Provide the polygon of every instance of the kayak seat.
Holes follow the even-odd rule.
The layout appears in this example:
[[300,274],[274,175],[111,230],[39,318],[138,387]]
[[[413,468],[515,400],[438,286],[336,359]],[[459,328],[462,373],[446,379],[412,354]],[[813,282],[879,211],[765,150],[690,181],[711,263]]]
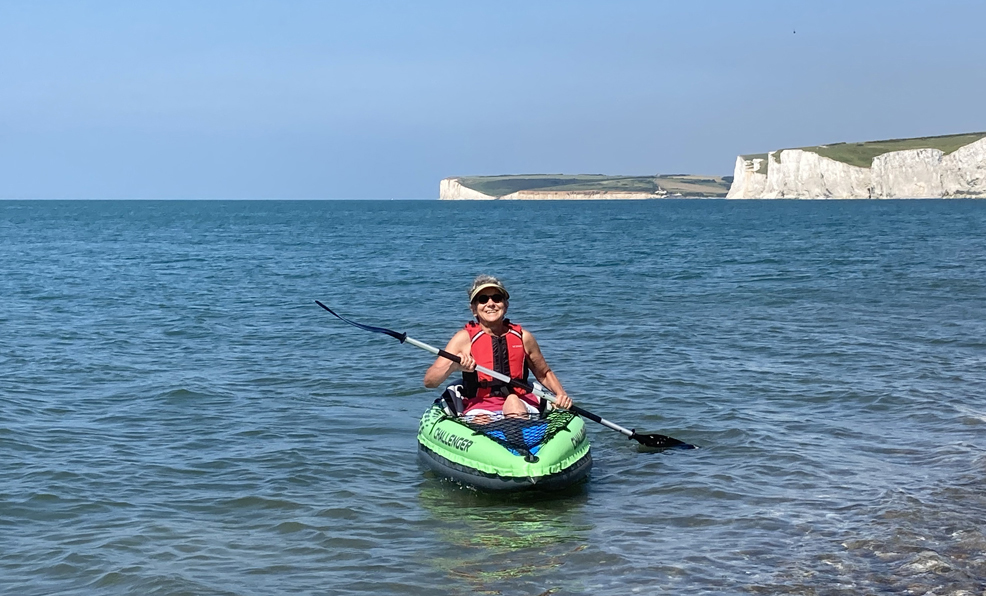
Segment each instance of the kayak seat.
[[448,385],[440,398],[441,404],[447,415],[454,417],[458,417],[462,415],[464,411],[463,399],[461,394],[462,384]]

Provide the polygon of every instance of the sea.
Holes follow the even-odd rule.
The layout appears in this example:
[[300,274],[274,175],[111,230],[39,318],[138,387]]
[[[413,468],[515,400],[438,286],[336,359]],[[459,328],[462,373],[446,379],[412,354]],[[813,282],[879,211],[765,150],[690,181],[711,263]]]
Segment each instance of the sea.
[[[684,200],[573,202],[303,201],[120,201],[0,201],[0,593],[14,595],[366,595],[889,594],[980,595],[986,582],[986,200],[764,201]],[[699,449],[650,452],[600,424],[587,421],[595,465],[587,482],[560,493],[490,495],[443,481],[417,463],[418,419],[438,394],[421,383],[433,356],[407,344],[345,325],[314,304],[317,299],[354,321],[389,328],[440,347],[468,320],[467,287],[480,272],[501,276],[510,292],[509,318],[534,333],[549,364],[578,405],[624,427],[676,437]]]

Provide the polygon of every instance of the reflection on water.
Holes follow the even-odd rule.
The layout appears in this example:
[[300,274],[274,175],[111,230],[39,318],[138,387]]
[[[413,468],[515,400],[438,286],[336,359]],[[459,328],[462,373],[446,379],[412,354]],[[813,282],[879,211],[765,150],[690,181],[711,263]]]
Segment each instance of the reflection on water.
[[565,581],[558,571],[569,555],[587,549],[592,525],[585,514],[588,492],[587,484],[583,483],[562,491],[507,494],[484,493],[438,479],[428,472],[420,488],[418,501],[431,517],[436,541],[440,546],[426,556],[429,565],[440,570],[461,593],[492,594],[511,593],[550,594],[560,589]]

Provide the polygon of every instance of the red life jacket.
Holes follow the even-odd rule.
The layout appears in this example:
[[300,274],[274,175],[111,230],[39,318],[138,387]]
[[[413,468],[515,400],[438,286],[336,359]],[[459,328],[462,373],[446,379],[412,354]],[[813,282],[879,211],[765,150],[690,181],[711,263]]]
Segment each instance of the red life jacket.
[[[482,326],[472,320],[464,326],[471,339],[471,353],[477,364],[509,376],[513,379],[528,381],[527,353],[523,343],[523,328],[504,320],[507,330],[502,336],[494,337],[487,333]],[[523,389],[515,387],[479,372],[467,373],[463,372],[463,395],[470,403],[479,403],[492,395],[504,397],[513,392],[523,399],[527,394]]]

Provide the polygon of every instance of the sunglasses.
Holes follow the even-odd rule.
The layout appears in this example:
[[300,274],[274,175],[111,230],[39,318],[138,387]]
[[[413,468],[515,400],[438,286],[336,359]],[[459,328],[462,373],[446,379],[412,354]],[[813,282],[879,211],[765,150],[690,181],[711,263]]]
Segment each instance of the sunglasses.
[[484,295],[479,295],[474,298],[474,302],[478,304],[486,304],[490,300],[497,304],[502,303],[505,299],[504,294],[500,293],[494,293],[496,294]]

